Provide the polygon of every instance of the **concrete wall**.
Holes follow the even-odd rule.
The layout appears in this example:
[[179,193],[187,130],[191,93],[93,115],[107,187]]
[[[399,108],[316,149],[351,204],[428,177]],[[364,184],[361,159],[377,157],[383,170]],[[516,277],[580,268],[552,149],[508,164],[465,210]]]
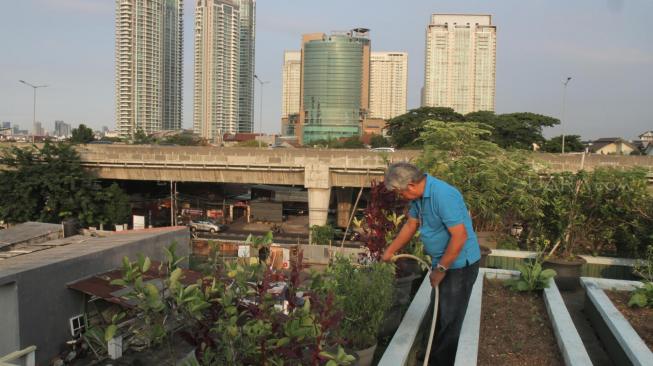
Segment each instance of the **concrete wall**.
[[[3,277],[0,270],[0,285],[12,281],[17,283],[20,314],[20,348],[37,345],[37,364],[44,365],[59,352],[61,344],[72,338],[69,328],[69,318],[84,312],[84,296],[78,292],[66,288],[67,284],[86,277],[120,267],[122,258],[126,256],[135,259],[137,254],[141,253],[155,260],[164,260],[162,248],[174,241],[178,243],[178,255],[188,256],[190,235],[185,227],[174,230],[155,230],[149,235],[144,231],[121,233],[105,238],[94,238],[84,243],[69,245],[23,256],[23,257],[46,255],[49,261],[38,266]],[[70,255],[74,252],[79,255]],[[139,232],[144,234],[137,236]]]
[[4,285],[0,285],[0,357],[20,349],[19,328],[18,295],[16,283],[9,283]]

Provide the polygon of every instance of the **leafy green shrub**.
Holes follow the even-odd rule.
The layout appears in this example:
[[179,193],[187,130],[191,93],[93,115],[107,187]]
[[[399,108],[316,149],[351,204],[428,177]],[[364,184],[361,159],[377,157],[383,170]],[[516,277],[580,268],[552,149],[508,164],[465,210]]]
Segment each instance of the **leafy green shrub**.
[[[298,365],[303,364],[337,366],[351,364],[355,358],[345,353],[334,334],[342,317],[332,291],[316,289],[313,284],[305,285],[300,284],[301,254],[287,281],[288,286],[285,307],[270,292],[273,282],[286,279],[284,275],[274,273],[264,263],[249,264],[230,263],[224,268],[191,284],[184,281],[184,272],[179,266],[182,260],[174,254],[174,246],[165,250],[166,262],[157,267],[147,258],[140,257],[135,263],[124,259],[123,278],[112,281],[112,284],[129,287],[132,291],[126,295],[136,306],[128,311],[135,321],[129,332],[142,340],[145,346],[171,339],[174,331],[195,348],[195,360],[186,364],[205,365]],[[144,272],[155,270],[164,277],[155,286],[152,282],[144,280]],[[251,239],[262,246],[270,240],[269,236]],[[314,283],[324,283],[318,274],[314,274]],[[297,296],[302,292],[308,296]]]
[[653,281],[653,245],[649,245],[647,248],[645,258],[640,261],[635,267],[635,273],[642,277],[648,281]]
[[628,303],[629,307],[638,307],[642,308],[647,307],[653,308],[653,282],[646,282],[643,287],[641,287],[633,291],[632,295]]
[[349,345],[356,349],[364,349],[373,345],[377,342],[377,336],[385,314],[392,304],[394,291],[394,269],[392,264],[375,262],[368,266],[356,266],[347,259],[339,256],[329,267],[327,271],[327,277],[330,281],[326,283],[327,288],[331,288],[335,292],[337,308],[342,309],[344,317],[340,323],[338,335],[345,339]]
[[329,245],[334,238],[335,232],[334,228],[331,225],[327,224],[322,226],[316,225],[311,226],[310,231],[311,229],[311,244],[324,245]]
[[541,290],[549,287],[549,282],[557,273],[551,269],[543,269],[539,259],[531,263],[519,264],[516,266],[521,276],[517,279],[506,281],[509,288],[515,291],[532,291]]

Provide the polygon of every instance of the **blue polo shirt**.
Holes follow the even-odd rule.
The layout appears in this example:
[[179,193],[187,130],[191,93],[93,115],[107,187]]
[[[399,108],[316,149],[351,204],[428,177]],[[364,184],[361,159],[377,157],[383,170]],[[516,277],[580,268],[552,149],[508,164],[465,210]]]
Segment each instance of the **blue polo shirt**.
[[476,235],[473,229],[470,215],[461,193],[454,187],[426,173],[426,184],[422,198],[411,201],[410,205],[409,216],[420,221],[420,237],[424,244],[426,253],[431,256],[433,267],[437,264],[445,252],[451,236],[447,228],[464,224],[468,237],[459,255],[450,267],[454,269],[464,267],[469,264],[473,264],[481,258],[480,249]]

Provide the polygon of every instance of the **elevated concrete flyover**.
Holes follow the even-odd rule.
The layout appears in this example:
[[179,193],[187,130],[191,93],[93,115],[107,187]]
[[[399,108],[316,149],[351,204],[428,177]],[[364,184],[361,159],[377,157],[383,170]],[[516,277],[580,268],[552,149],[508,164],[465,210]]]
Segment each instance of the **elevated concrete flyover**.
[[83,166],[95,172],[100,179],[171,181],[178,182],[204,182],[283,185],[297,185],[307,187],[309,204],[309,225],[322,225],[326,223],[332,187],[369,187],[372,180],[382,180],[387,163],[414,160],[420,151],[400,151],[386,154],[361,150],[280,149],[188,147],[145,145],[99,145],[90,144],[77,147],[81,157]]

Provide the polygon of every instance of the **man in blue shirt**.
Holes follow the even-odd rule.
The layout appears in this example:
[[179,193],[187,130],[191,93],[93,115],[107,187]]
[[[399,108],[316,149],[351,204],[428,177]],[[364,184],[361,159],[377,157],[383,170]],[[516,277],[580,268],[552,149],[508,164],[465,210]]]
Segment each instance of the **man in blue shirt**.
[[412,164],[402,162],[391,165],[386,173],[384,183],[388,189],[395,191],[405,199],[411,201],[408,220],[384,253],[382,259],[388,261],[411,240],[418,229],[427,254],[432,258],[432,269],[430,280],[433,287],[439,286],[439,304],[435,338],[429,360],[432,365],[454,365],[458,340],[472,288],[479,271],[480,249],[468,210],[461,194],[456,188],[421,171]]

